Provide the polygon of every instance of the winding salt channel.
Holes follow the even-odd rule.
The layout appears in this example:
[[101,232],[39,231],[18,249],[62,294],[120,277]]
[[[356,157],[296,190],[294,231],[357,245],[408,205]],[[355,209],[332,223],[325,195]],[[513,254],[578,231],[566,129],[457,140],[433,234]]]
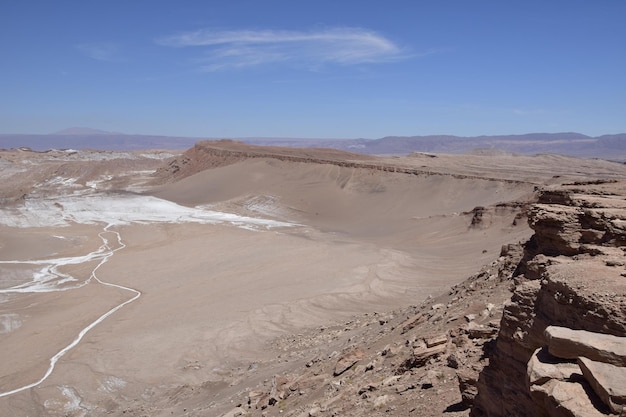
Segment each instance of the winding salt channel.
[[[42,265],[41,269],[33,274],[32,280],[8,288],[0,289],[0,294],[66,291],[83,287],[93,281],[101,285],[117,288],[134,294],[132,298],[109,310],[82,330],[73,341],[51,358],[49,367],[40,379],[27,385],[8,391],[0,393],[0,398],[21,392],[37,386],[50,376],[60,358],[77,345],[88,332],[112,314],[141,297],[141,292],[136,289],[100,280],[96,273],[116,252],[126,247],[119,232],[111,230],[111,227],[133,224],[174,223],[218,224],[225,223],[249,230],[270,229],[276,227],[292,227],[296,224],[213,211],[206,207],[183,207],[172,202],[149,196],[137,195],[114,195],[103,193],[92,193],[88,195],[57,196],[56,198],[27,200],[22,207],[16,209],[0,208],[0,224],[14,228],[31,227],[64,227],[72,223],[85,224],[106,224],[99,236],[103,243],[97,250],[82,256],[38,260],[18,261],[0,261],[0,264],[25,265]],[[76,265],[99,260],[88,279],[80,281],[58,269],[65,265]],[[118,244],[113,248],[105,235],[110,233],[115,234]]]
[[[102,315],[82,330],[72,342],[62,349],[51,358],[49,366],[46,372],[39,380],[27,385],[5,392],[0,393],[0,397],[12,395],[37,386],[47,379],[52,373],[58,360],[79,343],[88,332],[108,317],[120,309],[141,297],[141,292],[135,289],[103,281],[97,277],[96,271],[103,265],[118,251],[126,247],[122,241],[121,236],[118,232],[108,230],[112,225],[108,224],[98,236],[102,239],[103,245],[96,251],[83,258],[87,261],[91,260],[95,257],[101,257],[100,261],[92,271],[89,279],[82,283],[70,288],[79,288],[89,283],[92,279],[103,285],[113,287],[134,293],[133,297],[111,309]],[[107,232],[115,234],[119,246],[113,249],[109,244],[109,240],[104,236]],[[27,288],[22,286],[17,291],[14,289],[0,290],[0,293],[17,292],[28,292]],[[75,258],[63,258],[66,262],[58,262],[55,267],[68,264],[67,259],[71,260]],[[19,261],[4,261],[1,263],[22,263]],[[46,260],[47,263],[51,262],[56,260]],[[61,258],[55,261],[61,261]],[[32,262],[23,262],[26,263],[34,263]]]

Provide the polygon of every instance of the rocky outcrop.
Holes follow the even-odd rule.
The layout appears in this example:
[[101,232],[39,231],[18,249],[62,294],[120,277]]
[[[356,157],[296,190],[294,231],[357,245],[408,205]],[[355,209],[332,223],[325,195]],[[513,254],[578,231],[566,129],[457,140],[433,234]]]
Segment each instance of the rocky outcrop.
[[595,183],[591,184],[575,184],[544,189],[540,192],[539,202],[529,210],[529,223],[536,233],[526,245],[524,258],[517,268],[514,279],[516,286],[511,301],[506,304],[495,348],[490,358],[490,363],[481,373],[478,384],[478,392],[471,416],[548,416],[603,415],[622,412],[623,404],[620,379],[625,365],[622,361],[626,340],[626,182]]
[[498,218],[498,216],[507,213],[516,212],[513,222],[514,227],[521,220],[527,217],[526,209],[527,210],[529,204],[525,202],[504,202],[488,207],[484,207],[480,206],[476,207],[470,212],[463,213],[472,215],[472,219],[470,224],[470,228],[477,229],[485,229],[489,227],[493,224],[493,220]]
[[603,415],[609,413],[620,414],[626,404],[626,368],[622,367],[626,358],[623,354],[626,347],[626,338],[598,333],[553,326],[549,326],[546,330],[547,346],[537,349],[529,361],[527,367],[527,380],[531,397],[545,416],[562,415],[566,409],[566,415]]

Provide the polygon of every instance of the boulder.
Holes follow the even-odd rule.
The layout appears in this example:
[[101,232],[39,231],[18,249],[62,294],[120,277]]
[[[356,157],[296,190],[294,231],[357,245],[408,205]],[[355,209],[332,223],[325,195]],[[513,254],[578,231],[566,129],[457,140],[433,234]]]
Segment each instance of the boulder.
[[600,333],[596,333],[582,330],[573,330],[568,328],[555,326],[548,326],[545,330],[545,335],[548,341],[548,347],[550,354],[557,357],[567,359],[576,359],[579,357],[585,357],[595,361],[609,363],[618,366],[626,366],[626,337],[619,337]]
[[361,350],[357,349],[348,352],[344,354],[339,358],[334,370],[334,376],[338,376],[342,374],[349,369],[359,361],[365,358],[366,354]]
[[614,366],[614,365],[593,361],[586,358],[582,357],[578,359],[578,363],[586,380],[590,384],[594,391],[606,405],[610,407],[613,412],[619,414],[626,405],[626,368]]

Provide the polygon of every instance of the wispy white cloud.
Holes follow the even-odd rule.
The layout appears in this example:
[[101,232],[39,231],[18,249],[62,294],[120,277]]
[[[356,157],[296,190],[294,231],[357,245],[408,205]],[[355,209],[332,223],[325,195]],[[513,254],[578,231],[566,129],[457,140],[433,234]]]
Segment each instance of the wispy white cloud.
[[547,112],[546,110],[538,108],[530,109],[532,108],[513,108],[507,110],[517,116],[529,116],[546,114]]
[[103,43],[85,43],[77,45],[76,47],[81,53],[90,58],[101,61],[114,61],[118,52],[118,46],[112,43],[105,42]]
[[316,67],[326,64],[351,65],[355,64],[389,62],[409,57],[403,49],[387,38],[375,32],[359,28],[335,28],[308,32],[291,31],[257,30],[222,31],[204,30],[183,33],[158,39],[157,43],[164,46],[177,47],[203,47],[206,55],[202,60],[202,70],[211,71],[232,68],[240,68],[280,62],[309,67]]

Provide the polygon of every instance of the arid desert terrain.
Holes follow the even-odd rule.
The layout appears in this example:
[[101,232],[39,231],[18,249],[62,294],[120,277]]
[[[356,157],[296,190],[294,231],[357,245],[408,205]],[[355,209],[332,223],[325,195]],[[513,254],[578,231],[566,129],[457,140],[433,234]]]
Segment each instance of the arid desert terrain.
[[[379,157],[326,149],[300,149],[254,146],[231,141],[207,141],[181,152],[151,150],[127,152],[54,150],[41,153],[19,148],[0,152],[0,416],[55,416],[390,415],[469,415],[468,407],[451,407],[463,401],[452,368],[442,365],[438,383],[418,383],[402,392],[396,389],[403,374],[390,371],[371,383],[394,386],[394,394],[369,395],[382,387],[363,385],[364,378],[323,378],[345,353],[357,352],[352,366],[368,355],[392,358],[394,343],[404,342],[406,319],[419,310],[436,311],[444,306],[459,312],[421,326],[424,332],[488,310],[484,323],[498,321],[504,304],[511,296],[511,283],[487,284],[462,305],[451,289],[469,285],[465,280],[489,268],[504,268],[502,246],[524,243],[534,234],[528,223],[528,211],[540,188],[599,182],[626,181],[626,165],[598,159],[580,159],[555,155],[523,156],[497,152],[461,155],[415,153],[404,157]],[[310,370],[306,383],[279,398],[275,390]],[[481,360],[469,347],[464,354],[468,362]],[[352,389],[360,404],[345,403]],[[257,401],[273,390],[265,405]],[[435,391],[416,389],[430,385]]]

